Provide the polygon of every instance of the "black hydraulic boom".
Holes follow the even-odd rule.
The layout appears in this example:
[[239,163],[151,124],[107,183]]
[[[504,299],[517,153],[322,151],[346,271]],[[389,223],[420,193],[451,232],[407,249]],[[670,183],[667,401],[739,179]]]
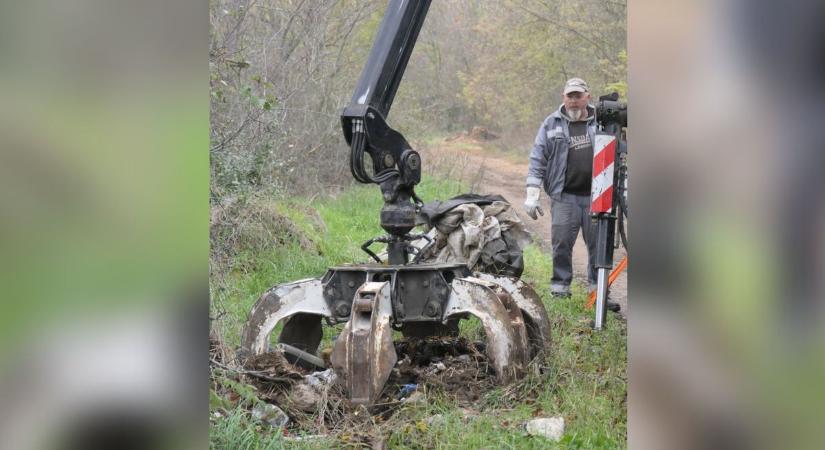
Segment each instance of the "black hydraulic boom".
[[[416,208],[422,203],[413,190],[421,176],[421,159],[402,135],[387,124],[386,119],[430,5],[430,0],[391,0],[389,4],[372,47],[367,63],[361,75],[350,103],[343,111],[341,117],[345,138],[351,149],[350,168],[355,179],[362,183],[374,183],[379,185],[383,195],[384,205],[381,211],[381,227],[390,234],[381,240],[388,243],[389,264],[407,264],[412,252],[410,242],[416,237],[408,235],[415,225]],[[367,166],[365,159],[366,155],[370,156],[371,170]]]

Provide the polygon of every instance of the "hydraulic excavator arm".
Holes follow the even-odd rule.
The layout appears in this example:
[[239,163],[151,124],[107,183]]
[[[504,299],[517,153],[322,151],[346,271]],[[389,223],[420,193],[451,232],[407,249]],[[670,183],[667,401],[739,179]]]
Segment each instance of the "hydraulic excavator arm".
[[[386,119],[430,5],[430,0],[390,0],[372,48],[349,105],[343,111],[341,117],[345,139],[351,148],[350,167],[354,178],[361,183],[374,183],[380,186],[385,201],[380,216],[382,228],[390,234],[382,241],[387,243],[390,264],[405,264],[409,258],[409,233],[415,226],[416,209],[422,205],[414,190],[421,177],[421,159],[402,135],[388,125]],[[364,160],[369,154],[372,170],[368,170]]]

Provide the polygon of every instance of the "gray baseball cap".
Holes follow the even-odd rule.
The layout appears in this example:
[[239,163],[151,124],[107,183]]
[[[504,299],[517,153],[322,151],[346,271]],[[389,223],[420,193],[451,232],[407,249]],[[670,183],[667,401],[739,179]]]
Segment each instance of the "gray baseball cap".
[[565,83],[563,94],[566,95],[571,92],[580,92],[585,93],[589,92],[589,88],[587,84],[583,79],[579,78],[571,78]]

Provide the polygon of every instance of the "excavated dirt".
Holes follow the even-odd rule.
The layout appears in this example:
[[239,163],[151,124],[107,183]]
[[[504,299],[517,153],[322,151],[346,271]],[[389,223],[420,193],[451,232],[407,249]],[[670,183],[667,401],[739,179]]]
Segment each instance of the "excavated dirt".
[[387,384],[384,395],[399,391],[403,385],[416,384],[431,392],[438,392],[454,399],[462,406],[476,401],[494,385],[493,373],[484,354],[484,344],[480,342],[469,342],[464,338],[437,337],[424,339],[406,340],[396,343],[396,351],[400,359]]
[[[306,413],[306,375],[311,375],[309,371],[290,365],[279,351],[248,358],[243,367],[236,370],[236,380],[253,385],[257,399],[279,406],[291,419],[284,431],[285,435],[319,435],[334,436],[351,444],[371,445],[409,421],[405,414],[397,414],[405,408],[417,405],[424,396],[442,395],[469,411],[478,410],[485,394],[496,386],[493,372],[484,353],[485,345],[481,341],[472,342],[462,337],[432,337],[424,339],[403,339],[395,343],[398,361],[389,378],[381,395],[374,405],[365,407],[351,405],[342,387],[337,382],[317,384],[310,390],[317,407]],[[240,397],[226,388],[220,391],[233,403],[240,401]],[[300,399],[295,397],[299,391],[302,395]]]

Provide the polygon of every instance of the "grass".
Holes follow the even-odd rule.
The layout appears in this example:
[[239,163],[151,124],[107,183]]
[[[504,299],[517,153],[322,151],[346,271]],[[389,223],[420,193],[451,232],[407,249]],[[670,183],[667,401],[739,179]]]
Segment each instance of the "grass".
[[[525,278],[541,294],[553,326],[552,352],[543,364],[542,375],[532,374],[515,386],[497,388],[486,393],[469,419],[455,402],[437,393],[428,393],[426,403],[406,406],[394,416],[401,425],[383,432],[387,447],[395,449],[498,448],[624,448],[626,444],[626,324],[610,317],[605,332],[593,333],[588,324],[593,312],[583,309],[586,294],[581,286],[574,286],[572,298],[562,300],[550,299],[548,293],[552,259],[535,246],[525,251]],[[380,194],[375,186],[357,186],[334,198],[324,199],[308,204],[301,199],[278,201],[267,200],[256,206],[273,208],[286,217],[311,241],[315,251],[308,251],[297,243],[284,243],[255,253],[241,252],[235,256],[228,272],[212,279],[213,316],[222,315],[213,324],[229,347],[236,347],[242,324],[250,307],[262,292],[277,284],[303,278],[320,276],[329,265],[366,260],[359,244],[369,238],[382,233],[378,225],[378,212],[381,206]],[[221,408],[218,401],[212,408],[210,442],[212,448],[242,449],[313,448],[353,448],[356,442],[345,434],[326,439],[302,441],[286,440],[280,432],[257,423],[243,407]],[[523,423],[534,417],[563,416],[566,423],[565,435],[561,442],[552,444],[542,438],[526,436]],[[426,200],[447,198],[463,191],[460,183],[423,180],[419,194]],[[477,323],[462,327],[462,333],[478,334]]]

